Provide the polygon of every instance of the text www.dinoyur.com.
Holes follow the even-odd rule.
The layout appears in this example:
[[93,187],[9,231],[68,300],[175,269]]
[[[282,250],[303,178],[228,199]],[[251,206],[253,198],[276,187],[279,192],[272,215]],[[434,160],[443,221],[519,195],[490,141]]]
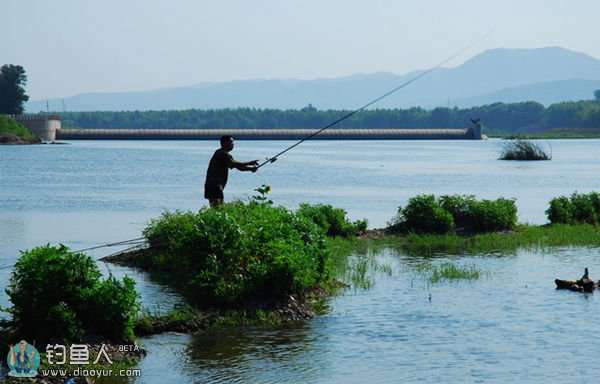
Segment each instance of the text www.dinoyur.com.
[[75,377],[113,377],[111,376],[120,377],[140,377],[142,372],[138,369],[123,369],[115,371],[111,369],[82,369],[78,368],[72,371],[64,369],[42,369],[41,372],[42,376],[61,376],[63,377],[69,375]]

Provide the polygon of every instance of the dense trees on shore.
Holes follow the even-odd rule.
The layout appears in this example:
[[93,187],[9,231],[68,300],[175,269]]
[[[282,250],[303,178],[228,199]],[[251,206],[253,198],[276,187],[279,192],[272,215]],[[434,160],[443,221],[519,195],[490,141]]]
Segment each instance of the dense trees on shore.
[[[471,118],[480,118],[487,133],[516,133],[533,132],[556,128],[600,128],[600,101],[596,100],[557,103],[546,107],[537,102],[501,103],[463,109],[456,108],[436,108],[430,111],[419,107],[407,109],[383,109],[365,110],[341,122],[336,128],[465,128],[469,126]],[[242,128],[258,129],[301,128],[315,129],[323,127],[350,112],[343,110],[318,110],[310,105],[299,110],[287,110],[244,108],[209,110],[194,109],[177,111],[85,112],[64,112],[60,114],[64,127],[91,128],[154,128],[199,129]]]
[[0,69],[0,114],[21,114],[24,110],[24,104],[30,97],[26,95],[25,88],[27,77],[24,68],[19,65],[5,64]]

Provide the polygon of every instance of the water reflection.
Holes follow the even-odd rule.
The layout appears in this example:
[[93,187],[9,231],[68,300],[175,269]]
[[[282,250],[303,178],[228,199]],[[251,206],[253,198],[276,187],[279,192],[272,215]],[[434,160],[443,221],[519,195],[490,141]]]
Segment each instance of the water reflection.
[[[296,322],[275,328],[255,327],[239,328],[211,331],[193,338],[188,350],[191,361],[194,367],[193,372],[200,382],[238,382],[242,383],[253,382],[281,382],[282,378],[292,378],[300,376],[304,382],[311,382],[326,368],[314,345],[319,335],[310,322]],[[260,372],[260,376],[256,377],[256,372]]]
[[161,335],[144,340],[144,344],[154,352],[139,365],[146,377],[138,380],[139,383],[156,382],[146,376],[155,372],[156,359],[161,359],[161,366],[167,365],[169,373],[159,377],[180,382],[225,383],[239,383],[258,382],[262,383],[295,382],[299,379],[303,382],[317,382],[328,369],[329,365],[320,353],[319,343],[326,337],[318,328],[319,321],[299,321],[276,327],[240,327],[212,330],[192,336],[170,335]]

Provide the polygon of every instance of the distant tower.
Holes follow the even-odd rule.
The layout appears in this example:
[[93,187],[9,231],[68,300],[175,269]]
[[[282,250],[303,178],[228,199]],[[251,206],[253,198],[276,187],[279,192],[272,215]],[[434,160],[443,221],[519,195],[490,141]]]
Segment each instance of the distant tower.
[[469,129],[472,133],[473,138],[478,139],[483,139],[482,127],[480,122],[480,118],[474,118],[476,119],[470,118],[471,123],[471,127]]

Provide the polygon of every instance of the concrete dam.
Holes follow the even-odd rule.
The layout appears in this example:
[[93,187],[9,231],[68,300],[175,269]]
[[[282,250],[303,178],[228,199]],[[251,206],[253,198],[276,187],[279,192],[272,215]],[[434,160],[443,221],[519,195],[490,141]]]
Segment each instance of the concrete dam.
[[[54,115],[25,115],[14,118],[48,143],[58,140],[209,140],[216,141],[223,135],[232,135],[238,140],[301,140],[315,133],[319,129],[119,129],[115,128],[97,129],[62,129],[59,117]],[[466,129],[395,129],[391,128],[381,129],[342,129],[330,128],[311,138],[311,140],[480,140],[485,138],[482,132],[481,124],[477,123]]]
[[[232,135],[237,140],[301,140],[315,133],[317,129],[184,129],[61,129],[56,131],[56,140],[211,140],[216,141],[223,135]],[[328,129],[311,138],[311,140],[433,140],[466,139],[479,140],[483,138],[481,129],[470,128],[468,129]]]

